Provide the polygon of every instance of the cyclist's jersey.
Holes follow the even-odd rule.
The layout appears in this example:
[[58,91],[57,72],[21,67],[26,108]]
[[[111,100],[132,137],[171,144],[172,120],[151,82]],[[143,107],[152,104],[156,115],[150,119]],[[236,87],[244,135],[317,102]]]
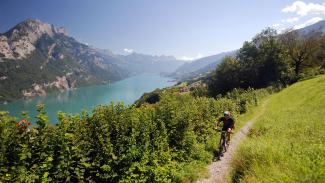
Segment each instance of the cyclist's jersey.
[[220,119],[219,117],[219,122],[223,121],[221,122],[223,122],[223,126],[222,131],[227,131],[228,128],[232,128],[233,130],[235,122],[234,121],[232,118],[229,118],[228,121],[225,117],[221,117]]

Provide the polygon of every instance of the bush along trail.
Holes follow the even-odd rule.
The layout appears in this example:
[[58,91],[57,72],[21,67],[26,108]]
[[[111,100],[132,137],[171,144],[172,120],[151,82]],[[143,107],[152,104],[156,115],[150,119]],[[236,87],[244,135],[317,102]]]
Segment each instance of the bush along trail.
[[[89,182],[128,182],[132,181],[155,182],[193,182],[205,173],[207,164],[211,162],[214,153],[218,145],[219,135],[213,129],[216,118],[226,110],[231,111],[235,116],[258,103],[259,99],[269,94],[270,89],[264,89],[256,90],[250,89],[248,90],[235,90],[225,97],[216,99],[203,97],[193,97],[191,93],[181,94],[172,90],[162,91],[159,96],[159,102],[152,104],[146,103],[127,107],[122,104],[114,104],[98,106],[92,111],[92,115],[86,112],[79,115],[67,115],[62,112],[57,113],[59,122],[56,126],[50,124],[46,115],[44,106],[38,106],[39,113],[35,120],[29,118],[27,114],[22,115],[25,120],[19,122],[5,112],[0,112],[0,182],[36,182],[40,181],[47,182],[69,181],[74,182],[80,181]],[[30,121],[36,125],[29,126]]]

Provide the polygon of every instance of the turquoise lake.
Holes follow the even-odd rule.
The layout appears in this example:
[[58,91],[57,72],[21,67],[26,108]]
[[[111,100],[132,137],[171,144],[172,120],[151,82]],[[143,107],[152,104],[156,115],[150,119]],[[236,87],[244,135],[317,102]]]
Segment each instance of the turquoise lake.
[[22,111],[28,111],[30,116],[31,116],[30,121],[35,122],[36,109],[36,105],[40,103],[45,104],[47,114],[51,123],[57,123],[57,112],[62,111],[66,113],[80,113],[84,109],[91,110],[95,106],[102,104],[108,104],[111,102],[123,102],[128,105],[131,104],[141,97],[143,93],[152,91],[158,88],[163,88],[176,84],[173,82],[169,82],[170,78],[163,77],[155,74],[141,74],[143,75],[134,76],[111,84],[91,86],[78,88],[79,89],[63,92],[54,92],[45,96],[26,99],[21,99],[11,103],[0,105],[0,111],[9,111],[10,115],[19,117]]

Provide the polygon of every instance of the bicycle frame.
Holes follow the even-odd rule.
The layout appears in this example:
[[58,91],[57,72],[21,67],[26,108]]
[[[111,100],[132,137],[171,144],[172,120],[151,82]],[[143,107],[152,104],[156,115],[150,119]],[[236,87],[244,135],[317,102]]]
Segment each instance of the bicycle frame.
[[219,156],[223,156],[223,153],[227,151],[227,146],[228,142],[227,144],[228,139],[227,137],[229,132],[225,131],[221,131],[220,130],[221,134],[219,145]]

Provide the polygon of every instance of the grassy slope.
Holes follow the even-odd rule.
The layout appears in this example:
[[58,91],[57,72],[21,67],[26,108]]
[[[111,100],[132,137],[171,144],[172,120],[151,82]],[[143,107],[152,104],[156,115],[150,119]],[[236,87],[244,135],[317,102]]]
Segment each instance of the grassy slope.
[[249,138],[242,143],[233,162],[234,169],[233,176],[233,181],[238,182],[321,182],[325,181],[325,88],[325,76],[321,76],[313,79],[297,83],[279,93],[272,96],[267,107],[265,114],[257,121],[249,134]]

